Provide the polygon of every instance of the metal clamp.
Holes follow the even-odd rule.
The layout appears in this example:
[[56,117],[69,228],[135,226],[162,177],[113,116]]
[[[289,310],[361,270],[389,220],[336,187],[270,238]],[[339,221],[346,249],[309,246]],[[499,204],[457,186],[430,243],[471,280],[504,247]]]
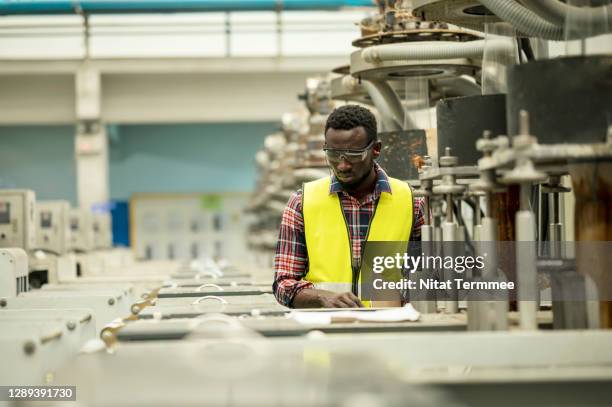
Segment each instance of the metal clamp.
[[137,315],[138,314],[146,307],[155,305],[157,298],[153,297],[150,297],[146,299],[135,303],[130,307],[130,309],[133,315]]
[[209,296],[204,296],[199,298],[192,302],[192,305],[197,305],[201,303],[201,301],[209,299],[213,299],[218,301],[223,304],[228,304],[228,302],[224,299],[222,297],[211,295],[207,295]]
[[87,314],[86,316],[82,318],[79,322],[82,324],[83,324],[92,320],[92,314]]
[[199,292],[203,290],[202,289],[210,287],[218,289],[218,291],[224,291],[224,289],[218,285],[213,283],[207,283],[205,284],[200,285],[202,286],[197,287],[195,291]]
[[44,344],[49,342],[53,340],[60,339],[62,336],[62,331],[56,331],[40,338],[41,343]]
[[100,338],[105,344],[108,350],[116,344],[117,340],[117,334],[126,324],[124,320],[120,319],[117,319],[106,325],[101,331],[100,334]]

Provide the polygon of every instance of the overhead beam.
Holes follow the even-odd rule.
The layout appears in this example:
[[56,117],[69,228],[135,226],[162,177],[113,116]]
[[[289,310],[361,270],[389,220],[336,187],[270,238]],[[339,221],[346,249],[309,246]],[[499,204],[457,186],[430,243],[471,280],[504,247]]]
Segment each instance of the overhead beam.
[[107,0],[103,1],[97,0],[5,0],[0,5],[0,15],[37,15],[60,14],[108,14],[178,12],[211,12],[254,11],[301,10],[336,10],[349,7],[372,7],[374,4],[372,0],[115,0]]
[[[103,74],[142,73],[233,73],[270,72],[292,72],[297,73],[328,72],[338,66],[348,64],[348,56],[329,56],[319,57],[305,56],[303,57],[247,57],[217,58],[145,58],[123,59],[91,59],[89,64]],[[82,63],[82,59],[50,60],[22,60],[1,59],[0,64],[0,75],[29,74],[55,74],[76,73]]]
[[[202,72],[144,73],[136,71],[132,73],[100,73],[100,120],[105,123],[177,123],[202,122],[279,121],[283,113],[301,108],[302,104],[296,96],[304,90],[306,78],[315,75],[324,75],[327,71],[265,72]],[[71,74],[31,73],[18,75],[0,75],[0,125],[61,124],[73,124],[77,122],[75,94],[75,76]]]

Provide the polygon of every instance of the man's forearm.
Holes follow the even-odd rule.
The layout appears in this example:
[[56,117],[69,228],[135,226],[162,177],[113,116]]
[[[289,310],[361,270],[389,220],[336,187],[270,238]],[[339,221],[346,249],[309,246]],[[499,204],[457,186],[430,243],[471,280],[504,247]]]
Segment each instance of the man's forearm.
[[363,306],[359,298],[350,292],[341,293],[337,293],[330,291],[312,288],[308,288],[300,291],[296,294],[291,305],[295,308],[359,308]]
[[319,308],[323,306],[322,297],[325,294],[331,294],[331,292],[323,290],[312,288],[307,288],[299,291],[295,296],[291,305],[295,308]]

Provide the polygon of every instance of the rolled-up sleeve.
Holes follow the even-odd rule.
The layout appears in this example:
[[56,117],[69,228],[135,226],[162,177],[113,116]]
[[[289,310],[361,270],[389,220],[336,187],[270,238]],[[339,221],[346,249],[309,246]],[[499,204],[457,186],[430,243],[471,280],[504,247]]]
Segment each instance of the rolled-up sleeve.
[[413,213],[413,217],[412,230],[410,236],[410,241],[421,241],[421,227],[424,223],[424,198],[414,198]]
[[308,265],[308,257],[305,238],[303,214],[302,209],[302,195],[301,191],[296,191],[290,198],[288,203],[283,212],[275,254],[274,261],[275,279],[274,277],[273,289],[275,296],[279,303],[291,307],[296,294],[303,289],[313,287],[313,284],[303,279],[307,273]]

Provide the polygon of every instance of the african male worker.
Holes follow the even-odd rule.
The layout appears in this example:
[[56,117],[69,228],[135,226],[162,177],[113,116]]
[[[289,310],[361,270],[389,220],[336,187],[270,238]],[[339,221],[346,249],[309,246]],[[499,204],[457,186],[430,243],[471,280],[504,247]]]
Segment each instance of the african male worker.
[[[332,175],[304,184],[302,189],[293,193],[283,213],[274,261],[275,279],[273,286],[276,298],[280,303],[293,308],[341,308],[362,307],[363,303],[358,296],[362,252],[366,241],[420,241],[420,229],[423,222],[422,200],[413,198],[411,189],[405,182],[389,177],[374,160],[380,155],[382,143],[378,140],[376,118],[368,109],[355,105],[346,105],[334,110],[328,117],[325,128],[325,153]],[[384,306],[399,306],[402,302],[399,298]]]

